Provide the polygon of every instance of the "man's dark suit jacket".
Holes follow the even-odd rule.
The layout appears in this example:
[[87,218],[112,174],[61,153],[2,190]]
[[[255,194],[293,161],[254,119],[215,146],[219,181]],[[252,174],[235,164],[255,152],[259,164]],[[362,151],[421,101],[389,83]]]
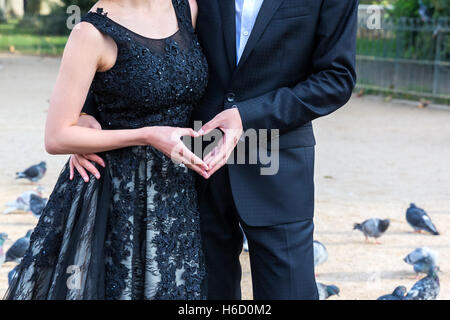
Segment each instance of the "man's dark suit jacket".
[[[205,96],[194,111],[193,120],[199,120],[205,123],[222,111],[235,105],[240,112],[244,129],[279,129],[279,172],[274,175],[260,175],[261,164],[228,165],[229,177],[235,205],[244,222],[252,226],[268,226],[299,221],[312,218],[314,210],[314,149],[315,141],[311,120],[327,115],[341,107],[349,100],[356,81],[355,62],[358,0],[264,0],[252,32],[238,65],[236,65],[235,28],[235,0],[197,0],[199,11],[196,30],[209,64],[209,83]],[[198,187],[200,198],[207,182],[199,176]],[[92,107],[87,103],[83,111],[93,114]]]
[[[279,129],[279,172],[275,175],[260,175],[260,164],[228,165],[229,177],[234,200],[241,218],[250,226],[267,226],[304,220],[312,218],[314,209],[314,149],[315,141],[311,121],[335,111],[349,100],[356,81],[355,62],[358,0],[264,0],[255,24],[240,61],[236,67],[235,14],[235,0],[197,0],[199,10],[196,31],[209,63],[210,74],[207,92],[199,105],[194,111],[194,120],[201,120],[204,124],[225,108],[237,105],[245,129]],[[203,190],[206,183],[203,178],[199,178],[199,191]]]

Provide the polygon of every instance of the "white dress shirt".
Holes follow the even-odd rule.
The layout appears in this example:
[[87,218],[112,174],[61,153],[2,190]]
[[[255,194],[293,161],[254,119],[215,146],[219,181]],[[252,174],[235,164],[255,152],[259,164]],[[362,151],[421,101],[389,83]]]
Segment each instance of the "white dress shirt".
[[244,50],[253,28],[260,9],[262,4],[264,0],[235,0],[236,20],[236,47],[237,59],[236,64],[238,64]]

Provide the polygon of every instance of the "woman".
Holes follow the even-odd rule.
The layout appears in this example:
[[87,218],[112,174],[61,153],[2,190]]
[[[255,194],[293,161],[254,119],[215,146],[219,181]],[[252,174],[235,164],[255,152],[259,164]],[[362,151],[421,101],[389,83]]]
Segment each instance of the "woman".
[[[78,176],[71,181],[68,164],[64,169],[31,238],[31,244],[6,295],[6,299],[200,299],[205,296],[201,291],[201,284],[204,277],[193,171],[207,177],[207,165],[187,149],[179,139],[183,136],[199,136],[188,127],[191,110],[201,97],[207,84],[207,65],[193,29],[197,10],[195,0],[103,0],[98,2],[72,32],[67,43],[50,106],[46,128],[46,150],[52,154],[84,154],[100,152],[105,162],[103,168],[98,167],[102,176],[86,183]],[[90,87],[97,104],[103,131],[77,126],[78,116]]]

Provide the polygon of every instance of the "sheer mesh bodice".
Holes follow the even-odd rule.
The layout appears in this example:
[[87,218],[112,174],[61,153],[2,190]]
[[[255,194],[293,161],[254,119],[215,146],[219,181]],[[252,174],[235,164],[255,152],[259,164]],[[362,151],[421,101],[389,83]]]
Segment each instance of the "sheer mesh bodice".
[[[31,238],[31,244],[6,295],[7,299],[199,299],[205,297],[200,288],[205,274],[202,254],[194,176],[185,166],[179,165],[151,146],[137,146],[102,153],[107,168],[99,168],[102,179],[96,180],[92,175],[89,183],[84,183],[80,176],[70,181],[67,163]],[[91,89],[98,106],[99,120],[104,129],[136,128],[161,125],[187,127],[192,109],[202,96],[207,85],[207,65],[192,26],[188,0],[173,0],[180,30],[166,39],[151,39],[140,36],[108,18],[102,10],[88,13],[83,20],[93,25],[116,42],[118,50],[117,60],[111,70],[96,73]]]
[[[165,39],[151,39],[140,36],[110,19],[100,9],[97,13],[90,12],[84,20],[91,23],[101,31],[111,36],[118,46],[118,55],[115,65],[108,71],[96,74],[92,86],[99,108],[102,125],[109,129],[142,127],[153,123],[161,125],[172,125],[186,127],[193,106],[202,96],[206,87],[207,79],[207,65],[191,23],[188,5],[185,0],[173,0],[177,14],[179,30],[173,35]],[[123,90],[124,86],[128,89]]]

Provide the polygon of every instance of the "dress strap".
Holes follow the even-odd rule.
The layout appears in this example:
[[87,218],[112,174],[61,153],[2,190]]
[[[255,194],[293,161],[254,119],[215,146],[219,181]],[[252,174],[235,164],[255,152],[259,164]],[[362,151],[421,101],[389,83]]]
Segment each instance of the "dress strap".
[[191,11],[189,3],[189,0],[172,0],[177,17],[179,22],[185,29],[193,32],[192,18]]
[[101,32],[111,37],[115,41],[118,46],[124,41],[126,41],[124,33],[120,31],[118,26],[112,21],[107,17],[107,12],[104,12],[103,8],[97,8],[96,12],[90,11],[83,17],[81,21],[87,22],[91,24]]

